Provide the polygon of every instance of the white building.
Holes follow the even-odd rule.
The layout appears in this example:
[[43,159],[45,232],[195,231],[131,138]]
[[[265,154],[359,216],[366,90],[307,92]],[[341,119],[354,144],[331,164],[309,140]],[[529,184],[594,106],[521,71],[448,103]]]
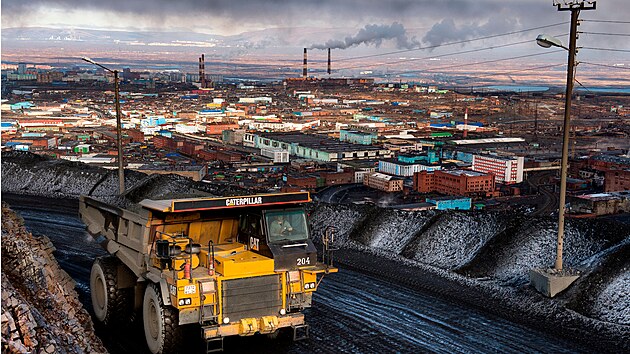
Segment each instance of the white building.
[[289,161],[289,154],[288,150],[286,150],[279,148],[267,148],[263,147],[262,149],[261,147],[261,155],[265,157],[272,158],[274,163],[288,163]]
[[523,181],[523,175],[524,157],[506,157],[490,155],[473,155],[472,168],[475,171],[493,174],[495,177],[495,182],[507,184],[519,183]]
[[380,160],[378,164],[378,171],[385,174],[404,177],[413,177],[414,173],[424,171],[430,172],[441,169],[441,165],[433,165],[421,163],[406,163],[393,159],[391,160]]

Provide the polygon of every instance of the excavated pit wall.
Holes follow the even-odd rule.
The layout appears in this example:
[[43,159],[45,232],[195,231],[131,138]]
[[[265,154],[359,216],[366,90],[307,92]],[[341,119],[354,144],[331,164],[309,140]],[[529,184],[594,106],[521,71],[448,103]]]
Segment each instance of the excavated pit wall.
[[2,273],[1,277],[2,299],[1,333],[3,353],[107,353],[102,343],[95,333],[90,316],[78,300],[78,296],[74,289],[75,284],[68,274],[59,267],[52,253],[56,249],[46,237],[34,237],[24,229],[23,221],[3,203],[2,208]]

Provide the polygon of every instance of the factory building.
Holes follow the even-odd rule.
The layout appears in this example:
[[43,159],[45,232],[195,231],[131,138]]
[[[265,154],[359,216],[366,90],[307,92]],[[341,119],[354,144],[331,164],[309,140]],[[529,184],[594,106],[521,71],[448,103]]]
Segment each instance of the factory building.
[[468,170],[443,170],[433,172],[423,171],[414,174],[413,183],[413,189],[421,193],[428,193],[435,192],[453,195],[467,195],[486,196],[492,194],[495,190],[495,177],[490,174]]
[[261,149],[264,148],[278,148],[289,151],[290,155],[308,159],[329,162],[333,162],[358,159],[371,159],[386,158],[391,156],[391,152],[380,147],[351,144],[342,142],[322,136],[309,135],[300,133],[269,133],[258,132],[254,133],[246,133],[243,141],[244,145]]
[[524,157],[506,157],[491,155],[473,155],[472,164],[472,169],[475,171],[491,174],[495,176],[495,182],[498,183],[511,184],[523,182],[523,173]]
[[354,144],[369,145],[376,144],[378,137],[376,132],[367,132],[354,130],[340,129],[340,141],[344,142],[348,142]]
[[570,205],[569,210],[573,213],[592,214],[596,216],[613,214],[626,212],[630,212],[630,191],[619,191],[621,192],[600,193],[596,194],[582,195],[574,197],[569,196]]
[[381,173],[375,172],[376,173],[371,173],[364,176],[363,184],[369,187],[387,192],[397,192],[403,190],[403,180],[387,175]]
[[630,190],[630,168],[625,170],[609,170],[605,172],[605,179],[604,190],[607,192],[617,191]]
[[379,172],[384,173],[391,175],[405,177],[412,177],[416,173],[422,171],[434,171],[439,170],[443,167],[440,165],[435,165],[429,164],[425,162],[415,162],[417,163],[404,162],[396,159],[380,160],[379,162],[378,169]]

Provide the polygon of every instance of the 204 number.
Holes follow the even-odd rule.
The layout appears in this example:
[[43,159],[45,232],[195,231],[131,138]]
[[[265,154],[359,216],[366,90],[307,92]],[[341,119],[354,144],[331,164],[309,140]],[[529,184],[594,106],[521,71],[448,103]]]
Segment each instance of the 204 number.
[[303,258],[297,258],[297,266],[311,265],[310,264],[310,257],[307,257]]

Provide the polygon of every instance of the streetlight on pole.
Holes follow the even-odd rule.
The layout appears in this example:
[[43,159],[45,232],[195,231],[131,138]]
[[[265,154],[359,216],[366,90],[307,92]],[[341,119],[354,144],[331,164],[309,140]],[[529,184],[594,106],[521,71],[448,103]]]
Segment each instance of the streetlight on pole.
[[122,138],[122,132],[121,115],[119,93],[119,85],[118,70],[112,70],[98,63],[87,57],[82,57],[81,59],[87,62],[102,68],[108,72],[113,73],[114,77],[115,109],[116,107],[116,128],[117,136],[118,162],[119,192],[121,196],[125,190],[124,171],[123,159]]
[[[567,288],[578,277],[572,274],[563,274],[563,244],[565,220],[565,213],[567,178],[570,117],[572,94],[574,83],[574,73],[576,64],[575,59],[577,50],[576,45],[578,33],[577,31],[579,14],[581,10],[594,10],[596,7],[596,1],[563,1],[562,3],[554,1],[554,5],[557,6],[558,11],[571,11],[571,25],[569,43],[569,48],[565,47],[560,40],[545,34],[541,34],[535,39],[540,46],[547,48],[554,46],[562,48],[568,51],[568,59],[563,132],[562,159],[561,158],[559,208],[557,242],[557,249],[554,270],[559,274],[559,278],[550,277],[548,274],[543,274],[534,272],[530,273],[532,282],[537,289],[552,297],[557,293]],[[541,282],[541,275],[545,279],[546,283]],[[565,279],[561,278],[566,275]]]

